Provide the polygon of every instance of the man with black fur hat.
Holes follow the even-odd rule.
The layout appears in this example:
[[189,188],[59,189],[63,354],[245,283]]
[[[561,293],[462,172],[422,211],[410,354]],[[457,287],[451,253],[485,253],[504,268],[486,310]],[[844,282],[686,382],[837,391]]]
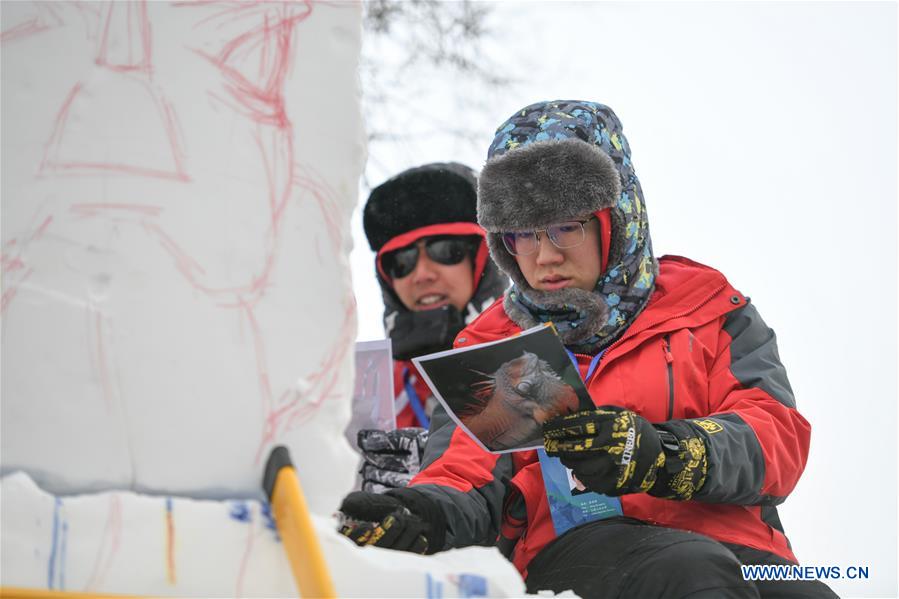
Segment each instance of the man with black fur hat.
[[582,597],[833,597],[821,581],[745,581],[740,564],[793,564],[797,562],[774,507],[789,496],[806,465],[811,427],[798,411],[774,338],[753,304],[716,270],[678,256],[653,256],[644,197],[618,117],[606,106],[591,102],[557,100],[524,107],[498,128],[478,184],[478,222],[486,229],[491,256],[515,284],[455,339],[457,348],[500,339],[551,320],[578,367],[596,407],[550,420],[543,425],[545,452],[560,459],[588,490],[620,497],[623,516],[584,523],[556,537],[536,452],[487,454],[445,415],[436,411],[422,470],[407,487],[379,495],[351,493],[340,508],[349,520],[341,531],[358,543],[428,553],[469,545],[498,543],[526,579],[528,591],[572,589]]
[[421,450],[426,440],[432,410],[436,401],[410,361],[413,357],[451,348],[454,337],[484,309],[500,297],[508,281],[489,259],[484,230],[476,223],[477,182],[474,170],[457,163],[432,163],[404,171],[372,190],[363,212],[363,226],[371,248],[376,254],[376,272],[385,305],[384,322],[395,360],[394,381],[396,390],[397,430],[388,432],[373,430],[360,431],[358,442],[365,460],[362,473],[364,490],[381,492],[389,488],[404,486],[416,471]]

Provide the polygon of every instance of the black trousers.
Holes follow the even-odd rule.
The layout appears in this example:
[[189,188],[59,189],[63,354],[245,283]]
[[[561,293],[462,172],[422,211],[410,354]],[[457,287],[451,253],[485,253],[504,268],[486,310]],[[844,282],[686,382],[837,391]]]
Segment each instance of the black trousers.
[[[818,581],[788,581],[754,581],[761,597],[767,599],[816,598],[839,598],[825,583]],[[729,549],[743,565],[773,565],[777,564],[788,565],[793,563],[778,555],[744,546],[724,543],[723,545]]]
[[752,582],[743,580],[740,564],[791,563],[778,556],[736,545],[726,546],[706,536],[690,532],[650,525],[634,519],[622,517],[596,521],[572,529],[546,546],[529,564],[526,582],[529,594],[548,589],[558,593],[569,589],[584,598],[599,598],[732,599],[837,597],[828,587],[819,581],[782,581]]

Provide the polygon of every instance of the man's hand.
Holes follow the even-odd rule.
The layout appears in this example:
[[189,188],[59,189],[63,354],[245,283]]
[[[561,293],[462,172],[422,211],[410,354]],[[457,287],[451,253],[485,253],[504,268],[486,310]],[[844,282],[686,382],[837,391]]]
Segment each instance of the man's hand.
[[590,490],[612,496],[643,492],[662,498],[682,500],[690,499],[704,484],[708,465],[705,442],[695,426],[684,420],[673,420],[654,425],[632,411],[615,406],[602,406],[597,408],[551,419],[544,424],[544,443],[547,454],[558,458]]
[[544,423],[544,443],[547,454],[559,458],[566,467],[571,469],[575,477],[590,490],[612,496],[649,491],[656,482],[658,469],[666,463],[658,432],[647,420],[631,411],[613,406],[603,406],[598,408],[555,418]]
[[345,497],[340,507],[341,516],[341,525],[339,532],[361,546],[372,545],[423,554],[428,550],[428,540],[425,535],[429,526],[418,516],[414,514],[398,499],[389,495],[361,492],[353,492]]

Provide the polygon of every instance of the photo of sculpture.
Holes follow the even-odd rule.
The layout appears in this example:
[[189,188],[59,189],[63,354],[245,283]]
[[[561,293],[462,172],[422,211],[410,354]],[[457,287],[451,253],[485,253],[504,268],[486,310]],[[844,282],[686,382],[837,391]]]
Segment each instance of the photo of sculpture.
[[533,333],[509,339],[502,343],[474,347],[461,351],[444,352],[423,358],[419,366],[431,383],[437,397],[456,421],[488,451],[502,452],[543,447],[542,424],[553,417],[577,411],[581,402],[590,401],[577,372],[551,328],[544,328]]

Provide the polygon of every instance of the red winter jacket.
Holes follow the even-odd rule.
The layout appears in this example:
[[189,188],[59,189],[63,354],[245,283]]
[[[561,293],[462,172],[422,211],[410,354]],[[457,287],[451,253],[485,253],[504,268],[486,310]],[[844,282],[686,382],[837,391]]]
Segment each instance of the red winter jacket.
[[404,373],[408,373],[408,381],[427,416],[429,400],[431,400],[432,394],[429,388],[411,360],[394,360],[394,383],[396,418],[396,428],[415,427],[422,427],[427,428],[427,422],[423,422],[413,408],[414,398],[410,400],[405,384]]
[[[700,426],[708,449],[709,466],[706,481],[690,502],[660,499],[642,493],[621,496],[623,515],[658,525],[698,532],[723,542],[739,544],[774,553],[796,562],[774,507],[792,491],[806,465],[811,427],[796,409],[791,389],[778,355],[775,336],[745,297],[733,288],[719,271],[680,257],[662,257],[656,287],[646,307],[617,342],[610,346],[586,385],[596,405],[612,404],[631,409],[656,424],[671,419],[690,419]],[[440,504],[449,522],[445,548],[495,543],[501,535],[508,541],[520,535],[511,560],[525,577],[529,561],[555,536],[535,451],[496,455],[484,452],[439,409],[435,414],[423,469],[410,484]],[[497,301],[456,337],[456,348],[505,338],[520,331]],[[590,356],[579,356],[582,377]]]

